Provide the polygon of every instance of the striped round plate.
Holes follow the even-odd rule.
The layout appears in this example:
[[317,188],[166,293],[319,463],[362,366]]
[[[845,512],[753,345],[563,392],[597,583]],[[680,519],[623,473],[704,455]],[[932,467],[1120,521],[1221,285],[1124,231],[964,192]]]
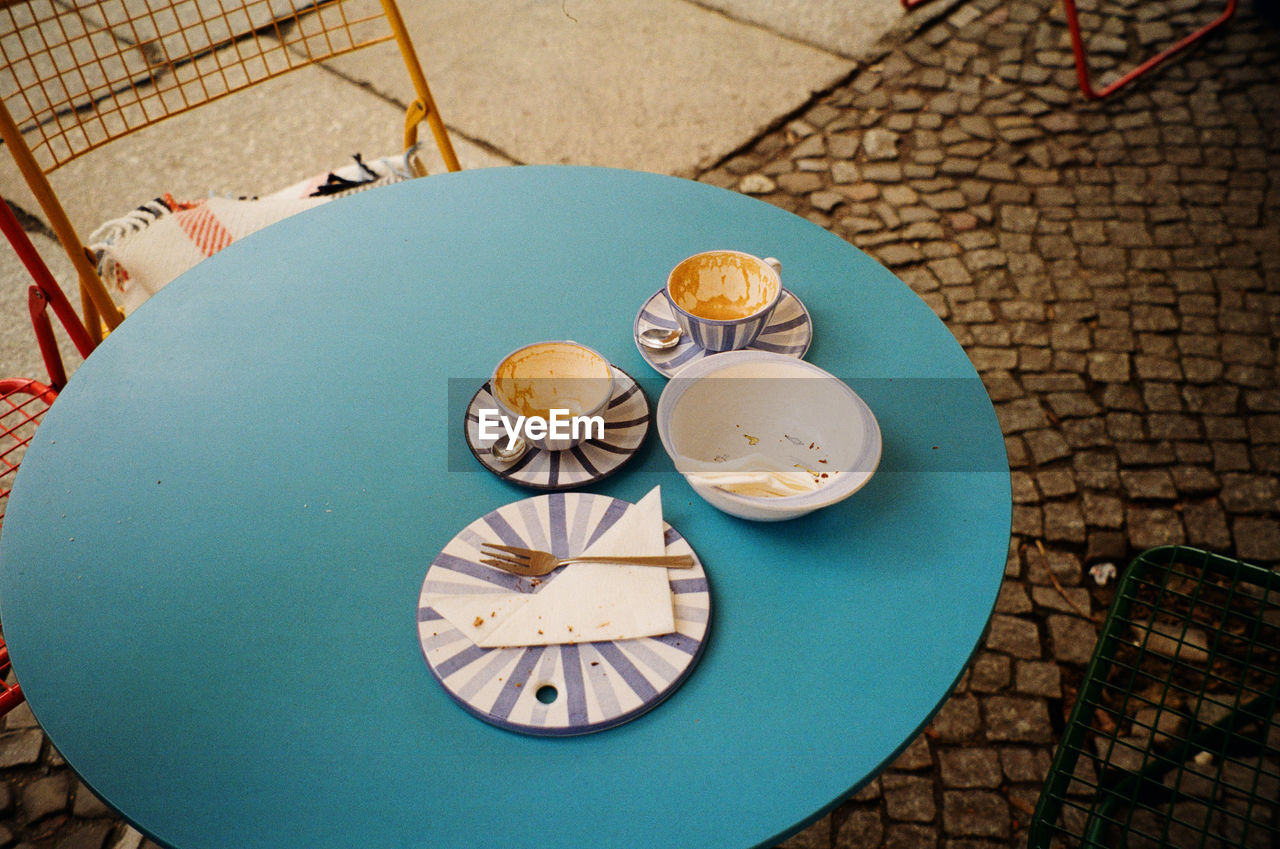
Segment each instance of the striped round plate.
[[[669,303],[660,288],[640,309],[633,324],[633,334],[639,354],[659,373],[668,378],[686,364],[707,357],[708,353],[685,337],[674,348],[656,351],[640,344],[639,335],[642,330],[654,327],[673,329],[678,326]],[[806,307],[795,294],[784,288],[784,294],[769,321],[757,339],[748,349],[768,351],[803,359],[809,348],[813,335],[813,324]]]
[[[550,493],[506,505],[471,523],[447,544],[426,572],[417,613],[419,640],[430,671],[455,701],[475,716],[501,728],[541,736],[568,736],[605,730],[636,718],[668,697],[691,672],[705,646],[711,608],[708,580],[700,561],[691,569],[668,570],[677,630],[672,634],[629,640],[507,648],[481,648],[428,605],[427,597],[440,594],[535,592],[553,580],[559,572],[532,581],[479,563],[479,546],[486,541],[550,550],[562,557],[583,551],[634,505],[602,494]],[[667,554],[694,553],[682,536],[667,524],[665,537]]]
[[636,381],[616,366],[612,366],[614,393],[604,413],[605,425],[604,438],[588,440],[573,448],[562,451],[545,451],[532,448],[512,463],[504,463],[495,459],[491,452],[492,442],[481,439],[479,429],[479,409],[496,409],[489,381],[485,382],[468,405],[465,422],[466,441],[472,453],[485,468],[502,478],[533,489],[558,490],[575,488],[595,483],[621,468],[634,454],[643,442],[649,426],[650,416],[648,402]]

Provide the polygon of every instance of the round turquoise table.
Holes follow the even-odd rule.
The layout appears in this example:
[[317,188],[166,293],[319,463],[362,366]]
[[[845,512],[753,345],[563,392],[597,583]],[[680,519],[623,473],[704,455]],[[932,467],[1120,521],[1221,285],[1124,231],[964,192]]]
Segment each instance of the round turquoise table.
[[[136,311],[81,367],[46,418],[17,478],[0,543],[0,613],[18,677],[47,735],[89,787],[156,841],[175,847],[579,847],[770,846],[867,783],[915,737],[948,695],[980,639],[1002,582],[1012,505],[1004,445],[989,398],[961,348],[933,313],[886,269],[835,236],[789,213],[729,191],[662,176],[595,168],[522,167],[433,176],[342,199],[249,236],[181,277]],[[503,354],[534,340],[571,338],[599,350],[642,383],[653,405],[664,381],[637,353],[632,319],[679,259],[721,246],[782,259],[784,281],[808,306],[815,332],[807,359],[847,381],[872,407],[885,437],[882,462],[870,485],[836,506],[788,523],[756,524],[726,516],[702,502],[673,470],[653,431],[626,467],[588,489],[634,502],[661,483],[665,517],[700,554],[710,579],[713,613],[705,652],[685,683],[653,711],[614,729],[570,738],[533,737],[495,728],[460,709],[431,676],[418,642],[415,606],[430,561],[462,527],[499,506],[538,494],[492,476],[467,451],[461,425],[467,400]]]

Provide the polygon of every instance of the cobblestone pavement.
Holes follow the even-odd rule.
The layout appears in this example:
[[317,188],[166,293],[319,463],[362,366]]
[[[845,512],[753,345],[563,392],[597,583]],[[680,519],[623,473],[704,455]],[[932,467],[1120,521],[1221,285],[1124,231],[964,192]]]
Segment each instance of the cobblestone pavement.
[[[1097,562],[1123,564],[1149,546],[1183,542],[1273,567],[1280,559],[1280,394],[1277,364],[1280,310],[1280,32],[1246,8],[1205,44],[1102,103],[1088,104],[1077,89],[1062,5],[1050,0],[979,0],[955,6],[939,21],[702,179],[752,194],[809,218],[871,253],[913,287],[955,333],[989,388],[1005,433],[1013,484],[1013,534],[1004,585],[987,638],[958,691],[894,765],[853,799],[784,844],[787,849],[1025,846],[1026,826],[1111,594],[1087,574]],[[1145,3],[1143,19],[1105,31],[1097,58],[1115,65],[1208,19],[1192,2]]]
[[[788,849],[1019,846],[1110,593],[1089,579],[1088,568],[1104,561],[1121,566],[1138,551],[1163,543],[1187,543],[1273,567],[1280,559],[1280,394],[1277,363],[1280,294],[1280,33],[1247,8],[1203,45],[1103,103],[1087,104],[1077,89],[1064,19],[1055,0],[978,0],[954,5],[938,20],[700,179],[760,197],[810,219],[876,256],[914,289],[952,329],[988,385],[1006,435],[1015,505],[1006,579],[989,633],[959,689],[893,766],[853,798],[783,845]],[[136,848],[142,839],[119,824],[70,774],[23,709],[8,717],[0,744],[0,845],[85,849]],[[1120,65],[1205,17],[1191,0],[1139,4],[1142,18],[1086,17],[1100,64]]]

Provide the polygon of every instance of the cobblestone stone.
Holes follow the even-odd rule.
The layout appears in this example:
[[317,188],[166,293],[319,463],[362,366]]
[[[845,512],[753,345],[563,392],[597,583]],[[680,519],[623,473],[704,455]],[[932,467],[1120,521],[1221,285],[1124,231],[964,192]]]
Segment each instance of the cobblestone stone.
[[939,838],[937,830],[932,827],[895,824],[889,826],[883,845],[884,849],[935,849],[939,844]]
[[84,818],[99,818],[110,814],[110,809],[81,782],[76,782],[73,798],[72,812],[74,816]]
[[983,704],[983,717],[988,740],[995,742],[1033,742],[1046,743],[1053,739],[1047,704],[1043,699],[997,695],[985,697]]
[[986,644],[989,649],[1018,657],[1039,657],[1041,653],[1038,630],[1034,622],[1002,614],[996,614],[992,620]]
[[954,696],[943,705],[931,724],[931,729],[939,740],[958,742],[964,741],[980,732],[982,728],[982,722],[979,703],[976,697],[961,694]]
[[[1015,668],[1015,689],[1022,694],[1040,696],[1048,698],[1058,698],[1062,696],[1061,683],[1061,671],[1055,662],[1038,661],[1019,661]],[[1086,600],[1085,609],[1089,606]]]
[[1006,747],[999,750],[1000,760],[1005,777],[1012,782],[1021,782],[1039,784],[1043,782],[1049,771],[1052,759],[1047,749],[1010,748]]
[[893,770],[908,771],[924,769],[932,766],[933,762],[930,745],[926,736],[922,735],[916,738],[891,765]]
[[968,686],[971,691],[978,693],[988,693],[1001,692],[1009,686],[1011,671],[1011,661],[1009,657],[984,651],[974,662],[970,671]]
[[883,794],[886,813],[893,820],[907,822],[929,822],[934,818],[936,811],[932,779],[924,777],[907,776],[888,773],[882,779]]
[[38,729],[27,729],[8,733],[0,737],[0,769],[37,763],[39,759],[44,740],[44,734]]
[[837,831],[835,845],[836,849],[878,849],[884,836],[884,826],[879,811],[867,810],[856,810],[849,812]]
[[988,791],[957,791],[949,790],[944,792],[943,811],[944,828],[949,835],[962,835],[1007,838],[1010,833],[1010,819],[1007,801],[1000,794]]
[[1002,782],[1002,772],[998,753],[990,749],[967,748],[945,749],[939,753],[939,770],[944,786],[951,788],[998,788]]
[[1280,559],[1280,522],[1273,519],[1244,517],[1233,520],[1232,533],[1238,554],[1243,558],[1255,561],[1267,562]]
[[1093,650],[1096,639],[1096,633],[1091,623],[1074,616],[1058,614],[1049,614],[1046,621],[1054,659],[1062,663],[1082,665],[1088,662]]
[[1012,614],[1025,613],[1031,611],[1032,607],[1026,588],[1020,582],[1006,581],[1003,585],[997,600],[996,609],[998,613]]
[[1036,607],[1045,610],[1068,612],[1089,611],[1091,603],[1091,597],[1089,591],[1082,587],[1066,587],[1055,585],[1053,586],[1037,586],[1032,588],[1032,595]]
[[69,774],[61,773],[37,779],[23,789],[21,799],[22,807],[27,818],[31,821],[37,821],[47,816],[65,810],[68,804],[71,781]]
[[[1131,545],[1138,551],[1164,544],[1182,544],[1186,542],[1186,534],[1179,514],[1174,510],[1163,508],[1149,508],[1132,505],[1126,510],[1126,520]],[[1163,455],[1152,455],[1155,462],[1164,461]]]

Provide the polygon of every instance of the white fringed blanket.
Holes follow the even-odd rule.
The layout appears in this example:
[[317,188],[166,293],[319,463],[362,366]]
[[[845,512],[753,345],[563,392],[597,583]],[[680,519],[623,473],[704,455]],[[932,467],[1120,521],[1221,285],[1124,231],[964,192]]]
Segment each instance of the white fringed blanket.
[[382,158],[367,164],[356,154],[354,163],[304,181],[261,198],[239,199],[213,196],[197,201],[178,201],[167,194],[142,205],[123,217],[105,223],[91,234],[89,247],[97,257],[99,274],[127,315],[177,276],[238,239],[289,216],[341,196],[413,177],[408,163],[415,151],[406,154]]

